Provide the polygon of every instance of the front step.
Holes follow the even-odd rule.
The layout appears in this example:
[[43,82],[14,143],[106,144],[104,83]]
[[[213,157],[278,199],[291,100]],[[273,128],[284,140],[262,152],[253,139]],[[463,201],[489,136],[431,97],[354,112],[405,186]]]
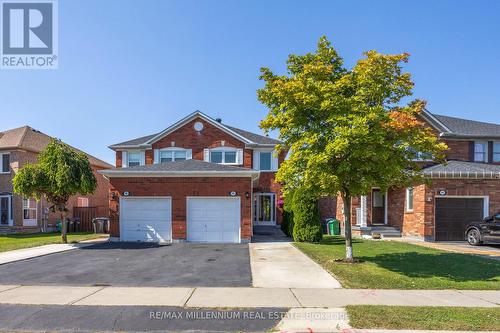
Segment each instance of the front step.
[[374,233],[380,234],[382,239],[387,238],[400,238],[402,235],[399,229],[395,227],[391,226],[371,226],[370,229],[371,235],[376,234]]
[[387,238],[398,238],[402,237],[402,235],[400,231],[397,227],[389,226],[380,226],[374,225],[376,226],[361,227],[353,226],[353,230],[355,230],[359,231],[359,235],[362,237],[369,238],[373,238],[373,234],[380,234],[382,239]]

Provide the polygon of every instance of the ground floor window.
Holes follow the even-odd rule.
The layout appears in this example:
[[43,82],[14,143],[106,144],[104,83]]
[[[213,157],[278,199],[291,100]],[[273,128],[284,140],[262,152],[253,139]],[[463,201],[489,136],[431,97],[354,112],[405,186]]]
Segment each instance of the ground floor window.
[[406,211],[410,212],[413,211],[414,201],[414,191],[413,187],[409,187],[406,191]]
[[77,207],[89,207],[89,198],[85,197],[78,197],[77,200]]
[[23,200],[23,225],[26,226],[36,226],[37,224],[37,203],[36,199],[32,198],[26,198],[24,199]]

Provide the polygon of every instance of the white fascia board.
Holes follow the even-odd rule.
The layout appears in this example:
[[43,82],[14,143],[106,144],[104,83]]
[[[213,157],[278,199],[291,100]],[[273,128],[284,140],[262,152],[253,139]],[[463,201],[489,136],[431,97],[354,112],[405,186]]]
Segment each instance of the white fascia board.
[[[422,113],[422,116],[427,120],[429,120],[430,125],[440,132],[445,133],[452,133],[452,131],[443,123],[438,119],[429,111],[425,109],[424,109]],[[440,128],[439,128],[433,124],[433,122],[442,127]],[[442,132],[442,130],[443,129],[447,132]]]
[[152,146],[149,144],[142,144],[138,145],[112,145],[107,147],[113,150],[118,151],[130,149],[150,149]]
[[176,177],[250,177],[254,178],[260,175],[259,171],[255,170],[243,171],[232,172],[210,171],[142,171],[108,170],[100,170],[97,172],[108,177]]
[[203,119],[212,125],[227,133],[245,143],[251,144],[253,142],[226,127],[222,124],[213,119],[200,111],[196,111],[175,123],[169,127],[162,131],[152,138],[145,143],[147,144],[151,144],[157,141],[170,133],[174,131],[188,122],[197,117],[199,117]]
[[246,143],[245,148],[250,149],[260,149],[258,148],[265,149],[274,149],[277,144],[259,144],[253,143],[251,144],[247,144]]

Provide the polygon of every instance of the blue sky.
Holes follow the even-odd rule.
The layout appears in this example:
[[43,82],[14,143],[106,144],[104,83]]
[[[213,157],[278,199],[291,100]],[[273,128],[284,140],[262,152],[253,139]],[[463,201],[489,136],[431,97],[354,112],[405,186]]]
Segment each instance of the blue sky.
[[59,70],[0,71],[0,129],[29,125],[112,163],[115,157],[107,145],[160,131],[196,108],[231,125],[258,132],[258,122],[266,115],[266,109],[256,100],[256,90],[263,85],[258,79],[260,67],[265,66],[283,74],[287,54],[313,51],[321,34],[328,36],[349,67],[362,56],[362,52],[371,49],[386,53],[410,52],[411,58],[405,69],[411,72],[416,85],[413,95],[427,100],[429,109],[435,113],[500,123],[500,1],[255,1],[233,1],[205,0],[191,1],[59,0]]

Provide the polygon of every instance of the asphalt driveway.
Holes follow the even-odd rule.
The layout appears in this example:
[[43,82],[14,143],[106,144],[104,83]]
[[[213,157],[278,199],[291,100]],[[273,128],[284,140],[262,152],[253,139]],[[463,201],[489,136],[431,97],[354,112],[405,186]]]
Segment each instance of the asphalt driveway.
[[183,243],[166,246],[159,246],[155,244],[139,243],[103,243],[79,249],[6,264],[0,266],[0,284],[47,285],[101,285],[124,286],[193,287],[237,287],[252,286],[248,244],[191,244]]

